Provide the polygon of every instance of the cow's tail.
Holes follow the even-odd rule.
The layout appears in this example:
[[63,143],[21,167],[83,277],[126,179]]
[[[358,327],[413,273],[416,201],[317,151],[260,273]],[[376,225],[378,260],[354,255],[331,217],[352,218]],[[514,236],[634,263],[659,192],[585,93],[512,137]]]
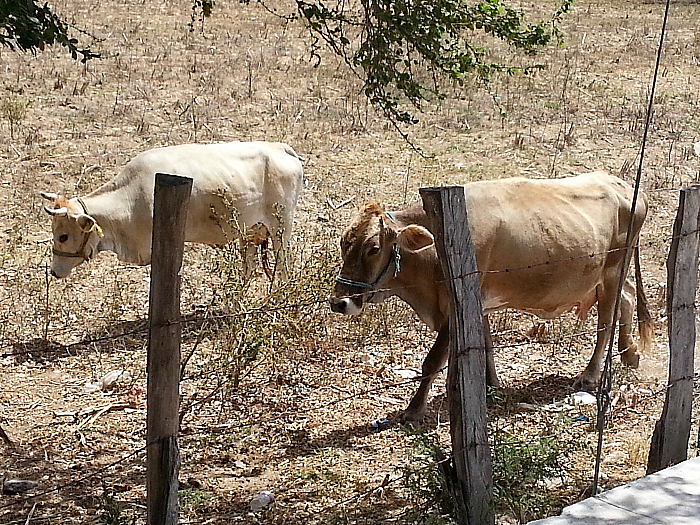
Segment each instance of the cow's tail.
[[261,259],[261,264],[264,272],[270,281],[273,281],[274,269],[273,265],[270,260],[269,255],[269,246],[268,239],[266,239],[259,245],[260,249]]
[[641,271],[639,242],[637,242],[634,252],[635,277],[637,304],[637,314],[639,334],[640,338],[639,343],[639,349],[643,354],[651,348],[653,340],[654,327],[654,323],[648,308],[648,301],[643,286]]
[[305,159],[296,153],[296,152],[292,147],[285,143],[280,143],[280,145],[285,152],[291,156],[292,156],[299,159],[300,161]]

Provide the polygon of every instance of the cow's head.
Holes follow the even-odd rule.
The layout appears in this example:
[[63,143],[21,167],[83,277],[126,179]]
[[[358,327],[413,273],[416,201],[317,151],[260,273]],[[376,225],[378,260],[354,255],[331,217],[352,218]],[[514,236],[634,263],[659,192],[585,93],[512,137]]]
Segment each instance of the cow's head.
[[53,257],[51,265],[51,274],[58,278],[65,278],[70,274],[71,270],[83,262],[90,259],[97,251],[97,246],[102,233],[94,218],[88,215],[83,205],[79,199],[66,199],[52,193],[41,192],[42,197],[50,201],[53,205],[44,207],[45,211],[52,216],[53,250]]
[[433,238],[429,231],[418,225],[400,227],[392,215],[385,212],[379,203],[368,203],[363,206],[341,237],[341,253],[343,260],[343,265],[335,284],[334,295],[329,299],[332,311],[345,314],[355,314],[360,312],[367,302],[379,302],[396,293],[392,289],[392,282],[398,275],[401,270],[401,254],[410,251],[418,251],[433,244]]

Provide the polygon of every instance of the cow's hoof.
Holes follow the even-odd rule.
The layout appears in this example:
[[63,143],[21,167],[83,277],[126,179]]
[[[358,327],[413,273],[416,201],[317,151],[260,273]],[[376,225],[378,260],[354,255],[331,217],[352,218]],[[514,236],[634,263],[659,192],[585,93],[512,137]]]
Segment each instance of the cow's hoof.
[[593,392],[597,391],[599,383],[599,378],[583,372],[576,379],[573,385],[574,390],[579,391]]
[[398,418],[398,423],[407,428],[412,430],[416,430],[420,429],[422,425],[423,415],[415,412],[404,411]]
[[639,367],[640,357],[639,353],[637,351],[637,346],[638,345],[634,344],[629,347],[620,355],[620,359],[623,364],[630,367],[635,369]]

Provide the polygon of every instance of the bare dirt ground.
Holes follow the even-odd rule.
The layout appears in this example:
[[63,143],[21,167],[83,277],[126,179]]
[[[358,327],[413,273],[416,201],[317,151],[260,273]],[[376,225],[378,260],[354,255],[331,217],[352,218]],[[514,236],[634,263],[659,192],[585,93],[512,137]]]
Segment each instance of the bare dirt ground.
[[[0,495],[0,523],[48,523],[145,523],[145,367],[149,269],[125,266],[106,253],[60,282],[48,277],[50,221],[42,209],[41,189],[71,196],[87,193],[114,176],[121,165],[143,150],[169,144],[234,140],[277,140],[289,143],[305,160],[306,181],[294,227],[295,278],[268,300],[262,274],[240,299],[244,312],[260,306],[265,315],[226,316],[228,302],[242,291],[224,285],[237,260],[231,251],[189,246],[183,271],[183,313],[187,316],[182,355],[192,354],[182,384],[182,523],[406,523],[437,519],[407,486],[406,466],[422,464],[416,447],[427,437],[449,447],[449,426],[442,378],[436,383],[424,434],[379,422],[397,416],[416,386],[404,377],[419,366],[434,337],[403,304],[392,301],[353,319],[332,315],[325,304],[339,266],[338,235],[357,204],[375,198],[395,207],[417,199],[419,187],[512,176],[555,177],[604,168],[632,182],[635,173],[664,5],[637,1],[580,1],[565,19],[563,45],[547,49],[539,58],[518,57],[514,60],[549,66],[537,75],[497,78],[491,87],[501,104],[476,84],[456,90],[458,97],[424,113],[409,135],[426,156],[421,156],[366,104],[356,79],[330,55],[314,69],[306,31],[296,22],[287,22],[257,5],[218,1],[211,17],[189,29],[189,2],[160,2],[61,0],[55,6],[66,18],[102,40],[95,45],[104,57],[81,66],[57,49],[31,56],[0,49],[2,74],[0,140],[0,425],[17,445],[13,449],[0,441],[0,478],[37,480],[34,497]],[[616,367],[615,404],[604,438],[603,485],[609,488],[643,476],[652,428],[661,411],[666,373],[665,264],[680,187],[700,179],[700,158],[692,145],[700,140],[700,4],[676,2],[671,8],[642,180],[652,208],[642,233],[643,272],[657,325],[655,349],[635,372]],[[490,406],[491,427],[526,442],[553,435],[567,452],[561,460],[566,476],[540,480],[539,490],[555,498],[555,505],[528,506],[519,519],[540,517],[578,499],[591,480],[596,440],[590,408],[546,410],[572,393],[570,384],[589,358],[593,340],[593,319],[579,326],[570,315],[547,323],[506,311],[492,320],[503,387]],[[250,515],[248,503],[262,488],[275,492],[276,502],[266,513]],[[130,373],[107,392],[86,390],[86,386],[113,369]],[[515,515],[501,508],[498,522],[513,523]],[[691,442],[699,434],[695,416]]]

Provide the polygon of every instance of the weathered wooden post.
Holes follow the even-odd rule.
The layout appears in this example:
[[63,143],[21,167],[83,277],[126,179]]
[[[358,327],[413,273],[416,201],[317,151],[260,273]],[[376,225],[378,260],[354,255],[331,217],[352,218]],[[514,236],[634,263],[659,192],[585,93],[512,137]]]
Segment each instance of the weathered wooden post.
[[436,245],[452,303],[450,321],[450,349],[447,387],[452,441],[456,478],[453,494],[459,510],[458,520],[461,525],[492,525],[495,520],[492,505],[492,464],[487,432],[486,395],[486,357],[481,296],[475,256],[468,227],[464,188],[460,186],[438,188],[421,188],[420,192],[426,212],[432,221]]
[[187,208],[192,186],[192,178],[157,173],[155,181],[153,220],[152,255],[149,314],[147,417],[147,525],[173,525],[177,523],[177,507],[179,466],[178,431],[180,345],[181,337],[180,294],[179,273],[183,257]]
[[655,426],[648,459],[647,473],[652,473],[687,459],[687,452],[690,433],[693,390],[693,366],[696,335],[695,328],[695,298],[697,289],[698,261],[700,242],[700,186],[693,186],[681,190],[677,215],[674,224],[672,241],[667,262],[667,310],[669,341],[669,376],[665,402],[661,417]]

